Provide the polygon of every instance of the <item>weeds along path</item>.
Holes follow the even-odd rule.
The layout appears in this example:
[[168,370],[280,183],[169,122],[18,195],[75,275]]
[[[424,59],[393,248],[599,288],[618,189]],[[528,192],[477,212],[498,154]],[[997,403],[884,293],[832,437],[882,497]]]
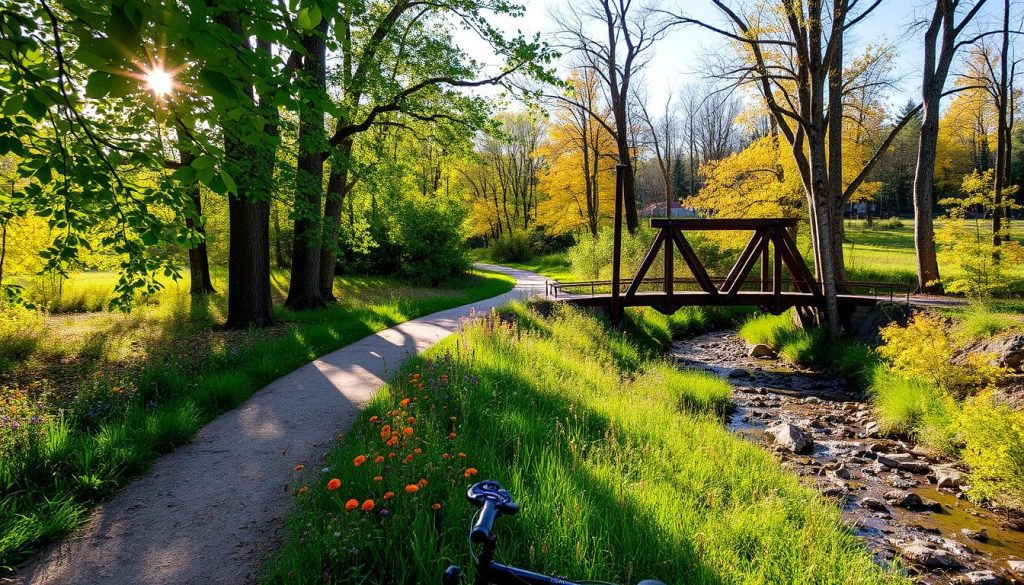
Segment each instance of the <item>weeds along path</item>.
[[93,511],[87,524],[73,536],[51,547],[16,573],[13,582],[28,584],[162,584],[249,583],[257,580],[262,560],[278,545],[282,518],[294,501],[291,491],[301,485],[302,472],[295,471],[296,464],[315,469],[338,433],[345,433],[359,412],[407,357],[428,348],[457,329],[460,319],[474,312],[486,312],[513,299],[544,292],[544,277],[528,271],[487,265],[477,267],[514,276],[517,286],[507,294],[414,319],[367,337],[324,356],[267,385],[237,409],[225,413],[202,428],[191,443],[184,445],[156,461],[150,470]]

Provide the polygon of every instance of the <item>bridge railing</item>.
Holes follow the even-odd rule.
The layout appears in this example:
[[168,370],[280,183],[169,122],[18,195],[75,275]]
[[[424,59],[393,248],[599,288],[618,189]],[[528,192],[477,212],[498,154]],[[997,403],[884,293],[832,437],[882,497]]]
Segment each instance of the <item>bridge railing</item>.
[[[838,287],[842,295],[858,296],[909,304],[912,291],[910,287],[899,283],[862,281],[841,281]],[[556,299],[578,297],[594,297],[612,294],[612,280],[600,280],[565,282],[557,282],[548,280],[546,284],[546,296]],[[684,294],[688,292],[704,292],[696,278],[673,278],[673,284],[676,294]],[[638,292],[664,292],[665,278],[651,278],[642,279]],[[783,292],[802,292],[798,289],[806,283],[793,279],[784,279],[780,282]],[[744,283],[741,287],[741,291],[762,291],[762,283],[755,279]],[[712,282],[720,287],[727,279],[711,277]],[[620,295],[628,288],[630,282],[620,282]],[[824,286],[819,284],[823,292]]]

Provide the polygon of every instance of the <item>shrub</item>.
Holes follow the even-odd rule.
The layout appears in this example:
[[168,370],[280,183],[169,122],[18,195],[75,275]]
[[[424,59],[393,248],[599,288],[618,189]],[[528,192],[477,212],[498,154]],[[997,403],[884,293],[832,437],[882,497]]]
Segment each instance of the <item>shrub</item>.
[[989,364],[988,356],[978,355],[967,356],[965,365],[951,363],[954,349],[946,330],[944,322],[937,316],[919,313],[904,327],[893,324],[882,329],[881,334],[884,343],[878,349],[880,355],[888,361],[894,373],[909,378],[925,381],[957,397],[961,397],[995,385],[1004,374],[1003,370]]
[[787,312],[780,315],[763,314],[754,316],[746,321],[739,330],[739,335],[750,344],[764,344],[776,349],[781,349],[785,339],[796,335],[799,329],[793,320],[791,313]]
[[0,301],[0,371],[8,369],[11,363],[23,360],[29,356],[37,346],[44,332],[45,321],[44,316],[40,311],[17,304],[7,304]]
[[1020,321],[1013,315],[998,312],[993,309],[990,303],[975,301],[970,304],[968,308],[957,317],[957,334],[962,341],[968,343],[982,340],[995,335],[1016,325],[1020,325]]
[[497,262],[506,262],[521,263],[530,260],[534,253],[531,241],[530,235],[521,231],[504,235],[493,242],[489,248],[489,255],[491,259]]
[[965,443],[962,453],[963,460],[971,467],[971,486],[968,493],[974,499],[987,499],[1020,509],[1024,504],[1024,413],[1015,411],[1007,405],[998,403],[986,393],[967,400],[956,424]]
[[893,216],[887,219],[883,219],[875,221],[875,227],[879,229],[899,229],[904,227],[904,222],[898,217]]
[[869,391],[883,432],[915,437],[930,447],[945,453],[955,453],[957,446],[956,434],[953,425],[958,408],[954,399],[934,385],[921,380],[907,379],[895,374],[887,368],[876,368]]
[[451,202],[411,198],[400,207],[399,221],[400,273],[416,282],[421,282],[436,286],[465,271],[468,265],[461,227],[465,219],[465,209]]
[[[611,277],[613,242],[613,231],[611,227],[606,227],[599,230],[597,237],[590,234],[581,235],[576,244],[568,250],[566,256],[573,273],[583,278],[597,279]],[[644,225],[632,234],[625,230],[622,235],[622,273],[624,277],[631,277],[637,271],[656,234],[655,230]],[[724,269],[735,256],[734,252],[722,246],[716,241],[705,237],[699,234],[687,234],[687,238],[695,252],[709,272],[714,274]],[[679,254],[676,251],[676,275],[681,276],[686,275],[689,271]],[[656,278],[663,273],[663,263],[657,260],[646,275],[651,278]]]

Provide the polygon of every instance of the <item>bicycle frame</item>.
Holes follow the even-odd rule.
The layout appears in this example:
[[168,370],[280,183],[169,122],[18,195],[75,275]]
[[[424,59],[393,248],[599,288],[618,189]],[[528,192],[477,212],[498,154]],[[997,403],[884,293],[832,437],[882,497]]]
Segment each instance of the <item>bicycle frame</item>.
[[561,578],[541,574],[522,569],[493,562],[494,553],[497,547],[497,537],[492,536],[484,543],[482,552],[477,563],[474,585],[575,585],[575,583]]

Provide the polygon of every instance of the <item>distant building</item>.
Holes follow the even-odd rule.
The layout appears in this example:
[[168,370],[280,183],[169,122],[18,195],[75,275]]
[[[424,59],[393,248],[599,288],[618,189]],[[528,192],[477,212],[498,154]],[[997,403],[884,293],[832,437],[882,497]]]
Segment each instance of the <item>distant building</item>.
[[642,207],[639,211],[639,215],[642,217],[659,218],[657,217],[686,218],[697,217],[697,213],[692,209],[684,207],[677,202],[673,201],[671,205],[671,215],[665,214],[665,206],[664,202],[656,203],[650,203]]

